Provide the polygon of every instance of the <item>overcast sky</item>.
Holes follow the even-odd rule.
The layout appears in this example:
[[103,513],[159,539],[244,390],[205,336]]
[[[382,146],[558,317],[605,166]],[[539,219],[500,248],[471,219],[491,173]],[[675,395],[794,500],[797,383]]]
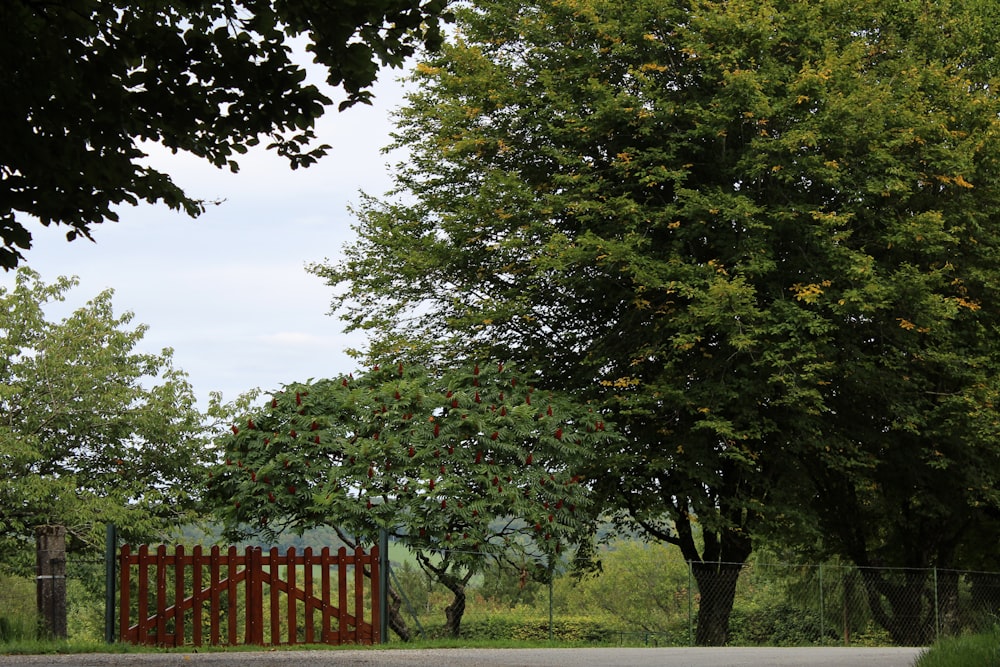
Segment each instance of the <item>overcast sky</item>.
[[[392,127],[389,112],[404,103],[397,70],[382,72],[374,106],[358,105],[344,112],[329,111],[318,127],[319,141],[333,146],[329,155],[308,169],[290,170],[284,160],[262,149],[243,157],[239,174],[222,171],[188,156],[155,155],[153,163],[169,172],[190,195],[208,200],[226,200],[195,220],[160,205],[120,208],[121,221],[93,227],[94,244],[85,239],[67,243],[65,227],[45,228],[35,222],[28,225],[34,237],[33,248],[25,253],[28,265],[50,283],[61,274],[81,279],[66,305],[79,306],[106,288],[114,289],[116,311],[132,310],[136,321],[149,326],[144,349],[173,348],[175,365],[188,373],[200,403],[206,406],[209,391],[221,391],[226,401],[251,388],[272,389],[289,382],[353,371],[357,366],[343,351],[349,347],[363,347],[363,338],[344,336],[341,320],[328,315],[332,290],[304,268],[307,263],[339,256],[343,244],[353,236],[348,205],[359,201],[358,191],[381,195],[390,185],[390,164],[399,158],[382,154]],[[13,273],[0,272],[0,286],[12,286]]]

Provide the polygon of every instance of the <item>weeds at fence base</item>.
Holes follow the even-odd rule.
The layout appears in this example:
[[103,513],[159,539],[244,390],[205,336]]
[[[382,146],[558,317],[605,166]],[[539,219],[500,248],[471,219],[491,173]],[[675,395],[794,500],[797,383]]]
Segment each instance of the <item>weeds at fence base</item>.
[[117,654],[131,652],[127,646],[116,644],[107,644],[102,642],[90,640],[72,640],[22,639],[0,644],[0,655],[58,655],[104,653],[113,653]]
[[5,576],[0,576],[0,651],[7,644],[14,642],[27,641],[34,641],[38,634],[38,621],[35,609],[36,602],[34,582],[28,578]]
[[1000,667],[1000,626],[996,626],[991,632],[981,634],[950,638],[940,641],[919,657],[915,663],[915,667],[965,667],[973,665],[977,667]]
[[13,642],[26,641],[32,641],[36,639],[37,633],[37,623],[33,616],[29,615],[27,616],[16,616],[10,617],[4,616],[0,616],[0,647]]

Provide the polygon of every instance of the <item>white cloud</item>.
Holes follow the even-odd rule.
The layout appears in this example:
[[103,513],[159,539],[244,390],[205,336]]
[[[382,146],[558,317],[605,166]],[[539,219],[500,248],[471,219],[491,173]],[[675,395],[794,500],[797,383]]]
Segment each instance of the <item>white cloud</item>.
[[275,333],[257,336],[257,339],[264,343],[268,343],[293,346],[310,347],[326,346],[336,343],[335,339],[305,332],[285,331],[275,332]]

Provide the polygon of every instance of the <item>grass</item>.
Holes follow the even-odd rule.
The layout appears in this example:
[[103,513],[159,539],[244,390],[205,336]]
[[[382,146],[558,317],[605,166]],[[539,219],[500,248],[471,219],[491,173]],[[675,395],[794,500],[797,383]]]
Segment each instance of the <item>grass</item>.
[[[995,630],[989,633],[953,638],[941,641],[920,656],[913,667],[1000,667],[1000,626]],[[420,640],[407,643],[397,641],[375,646],[341,645],[311,645],[279,646],[276,650],[289,651],[320,650],[326,651],[347,650],[406,650],[468,648],[502,649],[561,648],[577,648],[596,645],[576,642],[501,640],[446,639]],[[72,641],[16,640],[0,644],[0,655],[76,654],[105,653],[125,654],[134,653],[190,653],[195,647],[161,648],[118,643],[112,644],[90,641]],[[201,646],[196,649],[201,653],[222,653],[268,651],[271,647],[237,645],[233,646]]]
[[94,653],[100,652],[109,653],[126,653],[138,648],[120,644],[109,644],[92,641],[69,640],[16,639],[11,641],[0,643],[0,655],[36,655]]
[[[486,648],[495,649],[518,648],[575,648],[583,645],[568,642],[444,639],[407,642],[394,642],[375,646],[343,645],[315,645],[299,644],[292,646],[283,645],[275,648],[285,651],[321,650],[325,651],[346,650],[405,650],[467,648]],[[161,648],[118,643],[110,644],[91,641],[72,641],[19,640],[0,644],[0,655],[38,655],[111,653],[118,654],[141,653],[190,653],[195,647]],[[236,645],[232,646],[197,646],[198,653],[225,652],[250,652],[269,651],[273,647]]]
[[946,639],[934,645],[926,652],[921,655],[915,663],[913,667],[1000,667],[1000,625],[991,632],[982,634]]

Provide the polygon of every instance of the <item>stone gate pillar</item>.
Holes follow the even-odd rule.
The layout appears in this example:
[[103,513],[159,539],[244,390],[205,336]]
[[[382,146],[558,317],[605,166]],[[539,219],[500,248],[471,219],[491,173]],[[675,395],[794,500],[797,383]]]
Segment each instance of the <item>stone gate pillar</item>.
[[41,526],[36,529],[36,592],[37,608],[43,633],[54,638],[67,639],[67,604],[65,571],[66,573],[66,529],[62,526]]

